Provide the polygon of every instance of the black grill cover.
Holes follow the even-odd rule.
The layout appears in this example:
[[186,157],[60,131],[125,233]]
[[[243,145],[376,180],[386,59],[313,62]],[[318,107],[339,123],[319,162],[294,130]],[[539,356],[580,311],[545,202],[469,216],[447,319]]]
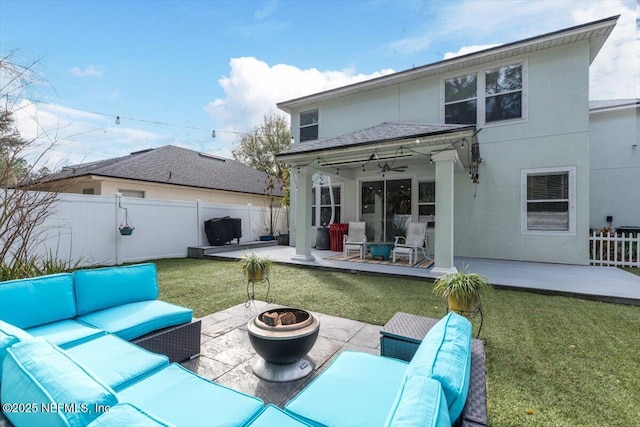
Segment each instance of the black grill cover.
[[210,245],[215,246],[219,246],[224,245],[236,238],[238,244],[242,236],[241,223],[241,218],[232,218],[228,217],[214,218],[205,221],[205,232]]

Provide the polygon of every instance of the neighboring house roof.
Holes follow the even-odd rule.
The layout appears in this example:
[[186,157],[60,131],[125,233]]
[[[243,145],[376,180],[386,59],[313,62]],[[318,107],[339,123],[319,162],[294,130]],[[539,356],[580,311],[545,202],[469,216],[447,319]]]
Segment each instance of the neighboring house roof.
[[[127,156],[65,167],[59,172],[47,177],[47,181],[86,176],[99,176],[177,185],[209,189],[264,195],[269,175],[239,162],[174,146],[168,145],[161,147],[132,153]],[[282,196],[279,186],[275,186],[274,195]]]
[[352,147],[384,142],[440,135],[456,132],[463,130],[470,130],[475,131],[475,125],[441,124],[424,124],[404,123],[384,122],[384,123],[368,128],[343,135],[331,139],[311,141],[295,144],[288,151],[278,154],[278,158],[296,154],[318,152],[339,148]]
[[591,63],[594,59],[613,29],[619,15],[556,31],[464,55],[380,77],[330,90],[278,103],[278,108],[290,113],[292,109],[301,108],[329,100],[418,79],[446,73],[452,73],[498,60],[503,60],[508,58],[585,40],[589,41],[589,57]]
[[636,108],[640,107],[640,98],[634,98],[632,99],[621,99],[599,100],[594,100],[589,102],[589,107],[590,113],[595,113],[607,111],[626,109]]

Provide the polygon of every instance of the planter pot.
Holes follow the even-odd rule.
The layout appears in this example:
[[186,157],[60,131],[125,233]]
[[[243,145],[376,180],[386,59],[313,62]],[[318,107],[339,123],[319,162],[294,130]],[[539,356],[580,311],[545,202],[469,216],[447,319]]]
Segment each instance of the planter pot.
[[289,245],[289,234],[280,234],[277,239],[278,243],[278,245],[282,245],[287,246]]
[[475,299],[468,300],[466,304],[460,299],[454,296],[448,296],[448,305],[449,309],[459,314],[463,314],[473,312],[476,306],[476,302]]
[[260,241],[270,241],[275,240],[275,237],[272,235],[264,235],[259,237]]
[[247,270],[246,272],[247,280],[250,282],[259,282],[263,280],[264,280],[264,271],[261,269],[257,270]]
[[124,226],[119,229],[121,235],[126,236],[131,235],[133,231],[133,228],[128,226]]

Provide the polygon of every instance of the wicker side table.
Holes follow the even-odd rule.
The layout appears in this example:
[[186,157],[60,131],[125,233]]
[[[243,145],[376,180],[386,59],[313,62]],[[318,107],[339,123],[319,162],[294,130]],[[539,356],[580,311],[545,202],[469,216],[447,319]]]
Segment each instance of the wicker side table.
[[[411,314],[399,312],[395,314],[380,332],[381,356],[391,357],[407,361],[411,360],[428,331],[437,323],[439,319],[428,318]],[[472,339],[472,352],[469,390],[463,411],[456,425],[466,427],[487,426],[487,409],[484,341],[477,339]]]
[[166,355],[170,362],[179,362],[196,357],[200,354],[201,326],[201,320],[193,320],[192,322],[162,329],[132,340],[133,343],[149,351]]

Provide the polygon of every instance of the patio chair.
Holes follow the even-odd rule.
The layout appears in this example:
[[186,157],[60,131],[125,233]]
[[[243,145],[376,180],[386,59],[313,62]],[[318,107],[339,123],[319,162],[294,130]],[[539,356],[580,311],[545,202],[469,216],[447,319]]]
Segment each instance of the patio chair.
[[343,236],[343,256],[347,257],[350,252],[360,252],[360,258],[365,258],[367,247],[367,238],[365,232],[365,222],[349,222],[348,232],[349,233]]
[[408,224],[406,237],[400,236],[395,236],[394,247],[392,251],[393,255],[393,261],[395,264],[397,257],[408,257],[409,264],[412,265],[418,262],[418,251],[421,251],[425,258],[425,259],[429,258],[428,251],[428,239],[426,233],[427,224],[423,222],[412,222]]

